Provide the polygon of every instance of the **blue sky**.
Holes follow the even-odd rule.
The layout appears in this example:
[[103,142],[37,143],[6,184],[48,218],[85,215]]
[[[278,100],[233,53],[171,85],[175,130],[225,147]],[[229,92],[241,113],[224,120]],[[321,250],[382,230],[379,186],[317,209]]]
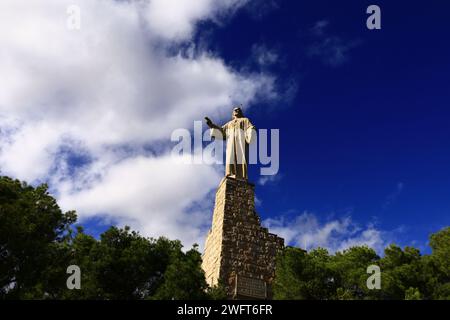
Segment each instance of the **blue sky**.
[[[280,129],[280,173],[265,184],[261,182],[257,166],[250,169],[250,180],[256,183],[259,215],[270,229],[285,237],[288,243],[309,249],[322,245],[333,251],[360,244],[369,244],[379,251],[390,242],[418,247],[425,252],[428,235],[450,224],[450,176],[449,163],[450,47],[447,22],[450,5],[442,1],[294,1],[280,0],[160,1],[127,2],[113,1],[61,1],[43,0],[32,11],[26,1],[6,1],[1,9],[11,18],[2,19],[0,36],[5,49],[0,55],[3,92],[0,96],[0,168],[2,173],[34,183],[47,182],[64,209],[75,209],[87,231],[97,235],[112,224],[128,224],[148,236],[164,235],[181,239],[186,245],[203,240],[210,223],[215,189],[223,173],[221,168],[206,166],[173,166],[168,154],[171,147],[170,134],[176,128],[193,129],[193,122],[207,115],[219,122],[227,122],[233,103],[242,103],[246,114],[258,128]],[[81,29],[73,31],[65,29],[66,9],[71,3],[81,8]],[[366,9],[371,3],[381,7],[381,30],[368,30]]]
[[[450,103],[450,45],[447,34],[446,17],[449,7],[442,2],[377,1],[382,13],[382,30],[371,30],[365,27],[365,8],[372,2],[362,1],[343,2],[329,1],[279,1],[276,9],[256,20],[245,12],[235,17],[228,26],[214,33],[213,47],[217,46],[225,59],[238,63],[244,61],[256,39],[267,48],[273,48],[279,56],[279,61],[268,67],[278,74],[281,82],[287,86],[294,80],[299,90],[287,105],[274,111],[269,105],[266,112],[249,113],[259,127],[279,127],[281,136],[281,178],[276,184],[258,188],[258,194],[263,200],[262,216],[268,216],[276,212],[311,211],[322,217],[332,214],[336,216],[349,214],[361,224],[373,220],[380,229],[397,231],[395,237],[398,243],[423,245],[430,233],[450,224],[450,174],[448,168],[450,157],[449,107]],[[317,56],[308,56],[308,47],[327,42],[328,38],[330,46],[343,46],[343,60],[336,56],[337,49],[322,45],[323,52]],[[321,36],[315,33],[318,21],[325,21]]]

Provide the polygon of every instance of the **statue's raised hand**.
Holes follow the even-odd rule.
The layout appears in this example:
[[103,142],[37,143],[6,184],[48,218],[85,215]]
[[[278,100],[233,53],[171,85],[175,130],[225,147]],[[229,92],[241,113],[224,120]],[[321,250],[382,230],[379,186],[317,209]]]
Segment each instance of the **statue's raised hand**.
[[205,117],[206,123],[208,126],[208,127],[213,128],[215,127],[214,123],[207,117]]

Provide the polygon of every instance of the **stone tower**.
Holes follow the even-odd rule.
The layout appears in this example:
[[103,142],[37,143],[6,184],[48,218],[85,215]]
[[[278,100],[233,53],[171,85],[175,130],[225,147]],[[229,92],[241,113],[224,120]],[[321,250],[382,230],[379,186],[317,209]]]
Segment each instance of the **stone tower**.
[[229,298],[234,299],[272,299],[272,289],[271,285],[274,275],[276,253],[284,247],[284,240],[276,235],[269,233],[267,228],[261,226],[259,217],[255,211],[254,190],[254,185],[244,180],[240,180],[228,177],[222,179],[216,194],[212,225],[207,235],[202,267],[205,272],[206,279],[209,285],[216,285],[220,281],[224,284]]

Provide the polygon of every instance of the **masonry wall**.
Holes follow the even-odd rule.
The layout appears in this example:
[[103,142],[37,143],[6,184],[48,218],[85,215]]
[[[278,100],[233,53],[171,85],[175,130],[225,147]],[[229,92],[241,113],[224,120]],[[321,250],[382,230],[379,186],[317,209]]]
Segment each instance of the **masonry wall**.
[[[267,288],[266,298],[271,298],[271,285],[274,275],[276,253],[284,247],[284,240],[276,235],[269,233],[268,229],[261,226],[259,217],[255,211],[254,190],[254,185],[245,181],[227,177],[222,180],[216,193],[215,205],[213,216],[212,226],[207,236],[203,258],[202,268],[204,269],[207,282],[211,285],[216,285],[220,278],[226,286],[229,298],[239,298],[236,294],[240,292],[247,292],[251,297],[252,293],[251,287],[259,287],[263,283]],[[236,276],[241,280],[237,282],[241,287],[248,286],[242,290],[236,290]],[[256,297],[258,288],[254,288]]]

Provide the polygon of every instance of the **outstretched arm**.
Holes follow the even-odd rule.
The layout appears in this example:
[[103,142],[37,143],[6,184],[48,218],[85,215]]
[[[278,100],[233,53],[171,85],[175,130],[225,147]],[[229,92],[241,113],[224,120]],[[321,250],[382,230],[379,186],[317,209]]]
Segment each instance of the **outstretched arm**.
[[220,136],[224,141],[225,139],[225,132],[223,128],[215,124],[207,117],[205,117],[206,123],[211,129],[211,137],[217,138]]
[[206,123],[207,124],[209,128],[214,129],[222,130],[223,129],[219,126],[213,123],[212,120],[207,117],[205,117]]

